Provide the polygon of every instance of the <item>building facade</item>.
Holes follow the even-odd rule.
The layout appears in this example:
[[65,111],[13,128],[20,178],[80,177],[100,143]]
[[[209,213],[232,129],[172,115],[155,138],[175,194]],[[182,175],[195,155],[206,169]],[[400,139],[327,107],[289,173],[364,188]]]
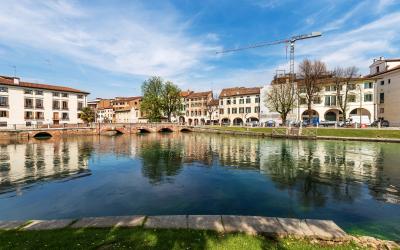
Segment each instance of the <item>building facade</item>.
[[248,122],[258,122],[260,113],[260,89],[262,88],[256,87],[251,88],[239,87],[233,88],[226,88],[221,91],[219,98],[219,120],[220,124],[229,125],[242,125]]
[[374,79],[375,85],[375,91],[376,99],[375,97],[377,118],[382,119],[388,120],[391,126],[400,126],[400,113],[399,109],[400,105],[400,59],[386,59],[381,57],[378,59],[374,59],[373,63],[370,66],[370,73],[368,77]]
[[83,123],[79,118],[80,110],[87,106],[87,98],[88,92],[83,91],[67,87],[43,84],[33,83],[22,81],[17,77],[0,76],[0,126],[3,127],[13,128],[21,126],[58,125]]
[[209,105],[213,99],[212,91],[205,92],[190,92],[183,97],[183,114],[179,118],[180,121],[184,121],[185,124],[192,126],[205,125],[209,119]]

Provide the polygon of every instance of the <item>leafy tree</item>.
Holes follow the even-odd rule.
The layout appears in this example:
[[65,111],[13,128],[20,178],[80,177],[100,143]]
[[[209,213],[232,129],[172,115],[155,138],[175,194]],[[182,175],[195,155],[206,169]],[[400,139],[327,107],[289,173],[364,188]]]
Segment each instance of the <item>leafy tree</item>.
[[181,94],[180,96],[181,90],[176,85],[169,81],[167,81],[163,86],[162,90],[161,103],[161,107],[163,112],[167,117],[169,122],[171,122],[171,118],[172,114],[177,114],[181,106]]
[[92,111],[92,109],[88,107],[84,107],[81,111],[80,115],[80,119],[84,121],[86,123],[90,123],[94,121],[95,119],[95,113],[93,109]]
[[146,113],[147,117],[150,122],[158,122],[161,120],[162,116],[161,110],[162,104],[163,81],[160,77],[151,77],[151,78],[143,82],[142,86],[143,98],[141,104],[141,111]]
[[144,82],[143,81],[142,87],[143,97],[141,107],[142,112],[146,113],[148,118],[150,122],[157,122],[161,121],[162,116],[166,115],[169,121],[171,121],[171,117],[179,111],[181,104],[181,98],[180,94],[181,90],[174,84],[172,82],[168,81],[164,83],[163,79],[159,77],[152,77]]

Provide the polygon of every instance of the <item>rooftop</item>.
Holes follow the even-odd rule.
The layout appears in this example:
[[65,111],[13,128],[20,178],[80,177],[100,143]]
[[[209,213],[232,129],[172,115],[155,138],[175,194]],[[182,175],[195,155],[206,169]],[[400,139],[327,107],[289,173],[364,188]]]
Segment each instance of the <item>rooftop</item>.
[[210,95],[212,95],[212,91],[208,91],[204,92],[192,92],[187,96],[185,97],[188,98],[192,98],[207,97]]
[[245,95],[260,94],[260,87],[252,87],[248,88],[244,87],[236,87],[232,88],[226,88],[222,89],[221,94],[220,92],[220,97],[229,97],[234,96]]
[[20,78],[16,77],[4,76],[0,76],[0,84],[3,85],[14,86],[18,86],[28,88],[34,88],[38,89],[49,90],[67,92],[78,93],[85,94],[89,94],[89,92],[84,91],[68,87],[52,85],[36,83],[21,81]]

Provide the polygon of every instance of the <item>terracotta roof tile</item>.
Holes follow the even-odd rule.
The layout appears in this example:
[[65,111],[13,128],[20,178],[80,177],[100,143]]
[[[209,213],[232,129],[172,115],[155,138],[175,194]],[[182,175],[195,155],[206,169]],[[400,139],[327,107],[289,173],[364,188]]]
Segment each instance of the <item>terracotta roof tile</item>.
[[186,98],[192,98],[207,97],[210,95],[212,95],[212,91],[207,91],[205,92],[193,92],[189,94]]
[[249,88],[243,87],[235,87],[233,88],[226,88],[221,91],[220,96],[221,97],[229,97],[234,96],[245,95],[260,94],[260,87],[253,87]]
[[18,86],[28,88],[32,88],[57,91],[67,92],[80,93],[85,94],[89,94],[89,92],[83,91],[76,89],[68,87],[44,84],[34,83],[29,82],[19,81],[19,84],[14,84],[14,79],[13,77],[5,76],[0,76],[0,84],[5,85],[14,86]]

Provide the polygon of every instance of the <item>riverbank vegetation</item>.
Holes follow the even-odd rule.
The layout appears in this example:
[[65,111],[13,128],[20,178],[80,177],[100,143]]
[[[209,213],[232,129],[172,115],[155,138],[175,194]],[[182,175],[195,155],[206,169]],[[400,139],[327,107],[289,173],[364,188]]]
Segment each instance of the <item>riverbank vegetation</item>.
[[281,239],[273,239],[260,236],[252,236],[239,233],[222,234],[210,231],[188,230],[146,229],[139,227],[127,229],[129,228],[77,229],[66,229],[39,231],[0,231],[0,249],[158,249],[250,249],[325,249],[363,249],[353,243],[346,243],[334,245],[326,243],[312,243],[309,241],[287,238]]
[[[341,128],[302,128],[305,129],[317,129],[317,136],[345,137],[366,138],[375,138],[400,139],[400,129],[373,129],[365,128],[361,129]],[[263,133],[267,134],[271,134],[274,128],[266,127],[247,127],[213,126],[212,129],[228,131],[233,131],[244,132],[246,131]]]

